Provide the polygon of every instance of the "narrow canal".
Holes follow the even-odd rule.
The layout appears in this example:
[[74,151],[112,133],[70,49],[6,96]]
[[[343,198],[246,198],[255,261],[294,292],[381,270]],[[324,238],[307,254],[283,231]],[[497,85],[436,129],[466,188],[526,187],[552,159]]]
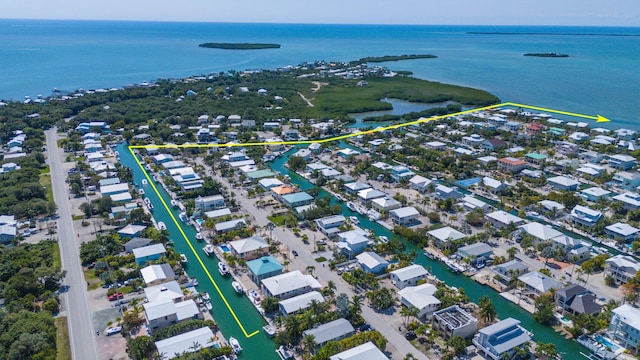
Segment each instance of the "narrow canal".
[[143,171],[125,144],[121,144],[117,147],[121,164],[131,169],[133,173],[134,182],[137,188],[144,188],[145,196],[149,198],[154,207],[153,215],[156,221],[165,223],[176,252],[186,254],[188,261],[185,267],[190,277],[197,277],[199,284],[196,289],[200,292],[205,291],[210,294],[213,308],[212,314],[226,339],[233,336],[238,340],[243,348],[239,358],[250,359],[280,359],[275,352],[275,344],[262,330],[265,321],[250,302],[246,296],[237,294],[231,286],[232,279],[221,276],[217,265],[218,261],[215,256],[207,257],[201,249],[204,243],[195,240],[196,231],[193,227],[180,223],[181,227],[189,241],[185,240],[176,223],[180,211],[170,207],[170,197],[160,185],[156,186],[161,197],[156,194],[151,184],[142,185],[142,180],[146,178]]
[[[377,223],[371,221],[366,217],[348,209],[345,203],[340,203],[343,208],[343,215],[348,216],[358,216],[361,227],[371,229],[377,236],[398,237],[407,245],[407,252],[415,249],[418,254],[415,262],[431,269],[431,273],[450,286],[462,288],[472,301],[478,303],[481,297],[488,296],[496,308],[499,319],[510,317],[520,320],[522,326],[533,333],[535,342],[539,341],[555,344],[559,353],[565,358],[579,358],[579,352],[588,352],[575,341],[566,339],[551,328],[537,323],[530,314],[511,302],[503,298],[495,291],[489,287],[482,285],[463,275],[451,273],[443,263],[427,258],[424,254],[422,249],[395,235]],[[293,149],[271,163],[271,168],[283,174],[287,174],[291,177],[291,181],[299,185],[302,191],[316,186],[285,167],[289,155],[298,149]],[[318,196],[330,196],[333,203],[339,203],[327,191],[321,190]]]

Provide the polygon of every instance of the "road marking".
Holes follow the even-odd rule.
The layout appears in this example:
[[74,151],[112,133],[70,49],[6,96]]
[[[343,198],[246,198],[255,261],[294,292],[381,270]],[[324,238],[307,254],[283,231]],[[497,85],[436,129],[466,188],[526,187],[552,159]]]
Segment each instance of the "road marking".
[[178,228],[181,234],[201,266],[203,268],[209,279],[222,299],[226,306],[246,337],[249,338],[259,333],[259,329],[251,333],[248,333],[232,308],[216,282],[198,254],[182,228],[181,224],[173,214],[149,175],[144,167],[134,152],[132,147],[128,148],[140,168],[147,179],[149,185],[150,184],[157,195],[173,221]]
[[155,148],[159,149],[166,148],[201,148],[224,147],[265,146],[263,145],[300,145],[316,143],[326,143],[363,135],[429,122],[456,116],[464,115],[479,111],[503,107],[515,107],[554,113],[595,120],[598,123],[609,122],[609,119],[600,115],[588,115],[536,106],[529,105],[510,102],[506,102],[498,104],[475,108],[458,112],[426,118],[422,118],[412,121],[385,126],[380,126],[370,130],[359,131],[354,133],[342,135],[330,138],[312,140],[292,141],[266,142],[233,143],[223,144],[185,144],[179,145],[175,144],[167,145],[129,145],[129,149],[140,149]]

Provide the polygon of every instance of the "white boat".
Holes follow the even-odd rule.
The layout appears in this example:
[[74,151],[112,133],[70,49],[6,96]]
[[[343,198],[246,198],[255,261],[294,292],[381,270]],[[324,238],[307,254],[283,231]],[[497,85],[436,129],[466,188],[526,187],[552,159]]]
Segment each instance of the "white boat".
[[238,354],[243,350],[239,343],[237,339],[233,337],[230,337],[229,339],[229,343],[232,348],[233,352],[236,354]]
[[140,188],[139,190],[138,188],[138,192],[140,195],[144,195],[145,193],[144,189]]
[[142,179],[141,183],[143,184],[141,185],[147,185],[148,183],[149,182],[145,179]]
[[225,276],[229,274],[229,270],[226,264],[222,262],[219,262],[218,265],[219,271],[221,275]]
[[207,244],[202,248],[205,253],[207,256],[211,256],[214,252],[214,246],[211,244]]
[[158,230],[162,231],[167,229],[165,223],[161,221],[157,223],[158,229]]
[[200,241],[204,240],[204,235],[200,232],[198,232],[195,236],[196,240]]
[[196,280],[198,279],[194,277],[191,281],[191,282],[193,286],[198,286],[199,284],[198,280]]
[[357,210],[357,212],[361,215],[367,215],[367,209],[362,207],[358,207]]
[[148,164],[146,164],[145,167],[146,170],[151,171],[152,170],[150,165]]
[[233,281],[232,284],[232,286],[236,292],[236,293],[241,294],[244,292],[244,291],[240,283],[236,281]]
[[178,201],[174,199],[172,199],[171,202],[172,207],[177,208],[178,206]]
[[249,292],[249,295],[251,299],[254,303],[254,304],[259,305],[261,302],[260,296],[256,290],[253,290]]
[[436,260],[436,254],[433,252],[429,250],[425,250],[425,252],[424,253],[427,258],[434,260]]
[[212,305],[210,301],[206,301],[205,303],[204,301],[204,307],[205,307],[207,311],[211,311],[212,309]]
[[346,200],[339,194],[335,194],[335,198],[339,201],[343,202]]
[[276,334],[276,330],[272,325],[268,324],[264,326],[263,325],[263,329],[268,336],[270,337],[274,337]]
[[204,291],[203,293],[202,291],[202,298],[205,300],[210,300],[210,294],[209,296],[208,292]]
[[349,219],[352,224],[358,225],[360,223],[358,218],[355,216],[349,216]]
[[379,236],[378,239],[380,243],[387,243],[388,241],[388,237],[384,236]]
[[181,262],[183,263],[187,263],[188,261],[188,260],[185,254],[180,254]]
[[356,207],[354,203],[350,202],[347,203],[347,208],[352,211],[356,211]]
[[179,217],[181,221],[186,223],[188,220],[186,212],[181,212],[179,215]]
[[154,182],[159,182],[159,177],[158,179],[157,175],[153,175],[153,177],[152,177]]

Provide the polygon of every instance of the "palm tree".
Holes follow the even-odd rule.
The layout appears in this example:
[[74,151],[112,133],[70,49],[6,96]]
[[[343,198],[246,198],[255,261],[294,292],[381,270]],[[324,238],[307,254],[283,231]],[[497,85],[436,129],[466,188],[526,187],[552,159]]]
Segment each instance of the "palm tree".
[[492,323],[494,321],[497,314],[495,306],[487,296],[486,295],[481,298],[481,299],[479,303],[480,310],[480,314],[484,320],[484,321],[488,323]]
[[404,318],[404,325],[406,329],[407,325],[407,324],[409,316],[409,307],[403,305],[400,311],[401,316]]
[[311,334],[308,334],[304,336],[302,343],[306,352],[310,354],[312,354],[317,344],[315,340],[315,336]]
[[301,323],[299,318],[295,315],[291,315],[291,316],[286,317],[284,321],[285,327],[291,338],[296,339],[296,340],[300,338],[301,332]]
[[412,317],[416,321],[418,320],[419,310],[419,309],[414,306],[411,306],[409,309],[409,316]]
[[357,317],[361,315],[362,311],[362,307],[364,299],[360,296],[358,295],[354,295],[351,301],[351,304],[349,310],[351,316],[353,317]]
[[335,295],[336,285],[334,281],[333,280],[329,280],[327,284],[327,288],[330,294],[330,295],[332,299]]

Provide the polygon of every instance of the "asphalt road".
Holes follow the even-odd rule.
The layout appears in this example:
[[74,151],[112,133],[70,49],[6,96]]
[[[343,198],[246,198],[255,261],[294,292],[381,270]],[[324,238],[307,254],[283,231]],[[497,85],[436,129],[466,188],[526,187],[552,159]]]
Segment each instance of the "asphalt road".
[[89,309],[86,285],[79,257],[79,249],[76,239],[77,235],[74,229],[70,204],[65,179],[66,174],[62,166],[62,162],[57,143],[57,128],[46,130],[46,139],[53,192],[55,202],[58,208],[58,231],[62,265],[62,269],[68,271],[64,283],[70,288],[62,296],[62,301],[67,315],[72,358],[79,360],[98,360],[95,337],[96,337],[95,329],[92,328],[91,314]]

